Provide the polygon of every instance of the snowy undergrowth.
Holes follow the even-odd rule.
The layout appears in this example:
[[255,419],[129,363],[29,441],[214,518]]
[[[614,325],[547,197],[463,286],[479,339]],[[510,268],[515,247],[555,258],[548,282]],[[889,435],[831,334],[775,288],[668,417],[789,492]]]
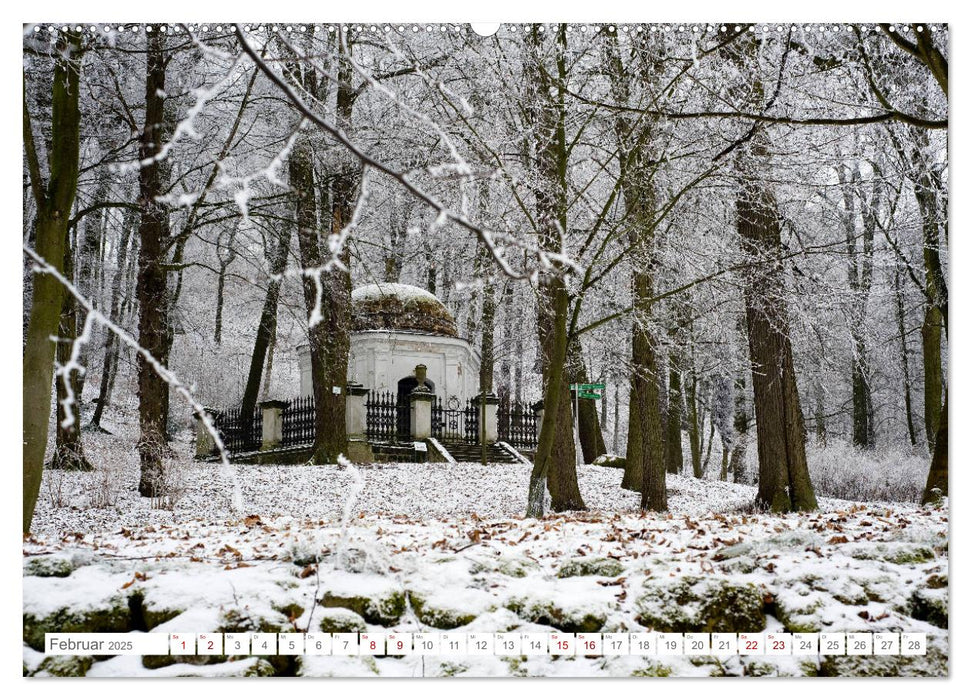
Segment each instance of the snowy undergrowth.
[[[68,494],[63,505],[40,504],[33,537],[24,542],[24,673],[110,675],[548,675],[941,675],[947,673],[947,509],[895,504],[860,504],[822,499],[819,513],[781,516],[746,513],[755,491],[747,486],[679,477],[669,478],[671,514],[639,514],[637,495],[620,489],[620,469],[582,466],[579,485],[591,512],[522,520],[528,469],[525,465],[384,465],[359,468],[363,481],[345,529],[340,522],[356,475],[342,467],[268,466],[240,468],[248,516],[233,516],[211,465],[186,466],[186,492],[172,511],[152,510],[134,494],[138,466],[133,456],[116,455],[123,478],[115,508],[97,509],[82,504],[83,489]],[[757,657],[719,661],[709,657],[524,658],[520,657],[289,658],[118,657],[66,666],[36,651],[45,630],[139,630],[191,632],[247,630],[282,631],[428,630],[531,631],[762,631],[915,631],[929,634],[928,657]],[[76,473],[77,486],[92,475]]]

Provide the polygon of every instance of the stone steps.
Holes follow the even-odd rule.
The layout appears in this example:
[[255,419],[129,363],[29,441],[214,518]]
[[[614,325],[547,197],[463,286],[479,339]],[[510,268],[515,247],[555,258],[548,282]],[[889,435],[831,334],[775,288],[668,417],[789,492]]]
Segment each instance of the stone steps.
[[[442,444],[455,460],[461,462],[481,462],[481,446],[465,443],[449,443],[443,442]],[[517,463],[517,460],[505,450],[495,445],[489,445],[487,448],[487,460],[491,463]]]

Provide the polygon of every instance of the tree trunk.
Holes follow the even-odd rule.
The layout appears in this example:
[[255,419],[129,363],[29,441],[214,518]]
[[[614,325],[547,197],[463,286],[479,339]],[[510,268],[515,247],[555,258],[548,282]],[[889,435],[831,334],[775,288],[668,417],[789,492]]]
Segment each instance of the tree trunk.
[[282,224],[278,230],[276,246],[270,255],[270,277],[257,331],[248,374],[241,404],[241,420],[248,421],[254,416],[269,348],[273,342],[277,328],[277,311],[283,272],[285,271],[290,242],[290,228]]
[[[139,307],[138,330],[139,344],[160,363],[166,364],[171,340],[168,318],[168,294],[163,249],[169,238],[170,228],[167,208],[156,199],[167,191],[164,175],[166,171],[156,159],[164,143],[167,132],[164,113],[166,66],[163,34],[153,33],[147,37],[147,66],[145,100],[145,125],[140,137],[139,156],[142,163],[139,173],[139,202],[140,206],[138,272],[136,291]],[[159,498],[165,494],[163,455],[166,445],[168,397],[168,385],[156,372],[150,363],[139,354],[137,360],[140,435],[138,446],[141,467],[139,493],[145,497]]]
[[[636,402],[636,423],[630,422],[630,432],[638,431],[640,443],[641,509],[659,511],[667,510],[663,433],[661,409],[661,366],[656,345],[656,339],[645,322],[650,317],[653,292],[653,278],[646,265],[634,274],[634,305],[637,311],[633,332],[632,357],[633,376],[632,403]],[[641,254],[646,252],[641,245]]]
[[701,428],[698,403],[698,381],[697,376],[692,369],[687,385],[686,400],[689,443],[692,466],[692,473],[695,478],[702,478],[702,463]]
[[[595,400],[580,398],[578,402],[578,415],[580,444],[583,458],[585,464],[591,464],[600,456],[606,453],[606,448],[603,438]],[[569,383],[583,384],[590,383],[586,367],[583,360],[580,342],[576,340],[570,346],[568,360],[568,366],[570,370]]]
[[[88,471],[94,469],[84,455],[81,427],[82,413],[81,414],[82,387],[80,373],[76,370],[71,370],[68,375],[66,382],[63,376],[55,377],[57,403],[56,418],[56,436],[54,452],[47,468],[65,470]],[[70,360],[74,343],[77,338],[77,305],[73,296],[65,294],[59,323],[56,362],[61,367],[66,366]],[[73,276],[73,255],[70,246],[65,256],[63,269],[65,277],[70,280]],[[68,385],[72,396],[69,400]]]
[[[941,352],[942,329],[942,319],[940,310],[934,304],[926,304],[924,320],[921,330],[924,377],[924,424],[928,447],[932,454],[935,452],[935,441],[941,417],[941,398],[943,390],[943,380]],[[928,280],[929,287],[933,284]]]
[[[37,205],[34,250],[46,262],[57,269],[62,267],[67,246],[68,222],[76,193],[79,165],[80,140],[79,135],[80,113],[79,107],[80,37],[72,32],[60,32],[57,37],[52,88],[52,148],[48,155],[48,183],[40,180],[40,165],[36,154],[30,118],[25,95],[23,110],[25,148],[31,165],[31,186]],[[29,532],[42,478],[50,415],[55,344],[49,339],[56,334],[65,292],[60,282],[48,273],[34,276],[23,358],[23,533]]]
[[737,200],[738,228],[744,249],[749,255],[770,257],[769,261],[758,267],[752,267],[745,276],[745,298],[759,460],[759,488],[755,505],[775,512],[814,510],[818,506],[810,480],[805,451],[805,428],[799,400],[793,363],[782,263],[775,259],[782,253],[781,234],[775,199],[765,186],[755,179],[741,184]]
[[900,340],[902,370],[903,374],[903,383],[905,415],[909,438],[912,446],[916,447],[918,443],[914,420],[913,419],[910,370],[905,313],[899,266],[894,268],[894,292],[897,329]]
[[682,400],[681,371],[676,367],[674,358],[669,358],[668,404],[666,424],[665,451],[665,462],[667,474],[680,474],[683,468],[684,456],[681,436],[682,430]]
[[[543,276],[538,289],[538,336],[544,383],[544,414],[527,501],[527,517],[542,516],[545,481],[550,493],[552,509],[558,511],[586,509],[577,482],[571,399],[566,365],[568,349],[569,294],[562,276],[566,271],[555,263],[551,270]],[[543,36],[535,25],[527,33],[524,79],[534,90],[526,117],[533,127],[536,144],[536,176],[535,203],[538,231],[542,250],[559,251],[563,249],[563,236],[568,231],[567,210],[567,146],[565,126],[566,54],[566,25],[557,26],[555,38],[555,71],[547,70],[543,63],[541,48]]]
[[628,395],[628,426],[625,459],[625,467],[621,487],[625,489],[640,492],[644,481],[643,470],[645,463],[640,414],[640,398],[636,387],[635,376],[632,371]]
[[[123,220],[121,238],[118,249],[117,267],[112,281],[110,317],[119,323],[123,323],[122,314],[124,306],[123,302],[122,287],[130,277],[133,256],[129,250],[133,231],[136,225],[136,215],[130,210],[126,210]],[[115,333],[106,333],[103,349],[103,361],[100,388],[95,410],[91,420],[91,426],[96,429],[101,429],[101,423],[105,410],[110,403],[111,393],[118,360],[119,346]]]
[[[480,322],[481,332],[479,388],[480,397],[483,398],[492,393],[494,378],[495,350],[494,345],[494,331],[496,304],[494,284],[490,281],[485,281],[482,292],[483,296]],[[479,440],[481,449],[481,460],[483,465],[488,464],[488,454],[486,440]],[[489,255],[484,245],[480,244],[478,254],[482,260],[481,267],[484,271]],[[486,406],[484,399],[479,405],[480,417],[479,415],[480,426],[485,426]]]
[[942,419],[935,440],[935,446],[928,478],[922,498],[922,505],[936,501],[939,496],[948,496],[948,431],[946,418],[947,414],[947,397],[945,396],[943,411],[941,415]]
[[729,468],[733,482],[739,482],[740,478],[744,476],[745,466],[745,454],[747,449],[749,426],[750,421],[746,403],[745,380],[745,374],[741,373],[735,381],[735,407],[733,419],[734,434],[735,438],[733,442]]

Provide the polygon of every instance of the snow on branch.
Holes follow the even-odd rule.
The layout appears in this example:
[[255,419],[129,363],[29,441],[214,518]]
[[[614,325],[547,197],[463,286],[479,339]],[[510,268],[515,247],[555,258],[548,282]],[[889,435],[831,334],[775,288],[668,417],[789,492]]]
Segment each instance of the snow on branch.
[[[243,50],[267,78],[280,89],[297,110],[308,120],[331,136],[361,162],[397,182],[415,197],[437,211],[441,220],[451,222],[474,234],[483,244],[505,275],[514,279],[526,279],[535,275],[530,271],[516,271],[509,263],[503,253],[503,247],[498,241],[495,233],[475,224],[464,215],[451,209],[432,195],[427,193],[401,173],[385,163],[367,154],[346,135],[341,128],[320,116],[309,107],[286,80],[274,71],[257,52],[248,41],[241,26],[236,24],[235,32]],[[546,269],[556,272],[554,262],[569,270],[580,270],[580,266],[561,251],[543,251],[523,240],[511,239],[507,243],[526,251],[534,253]]]

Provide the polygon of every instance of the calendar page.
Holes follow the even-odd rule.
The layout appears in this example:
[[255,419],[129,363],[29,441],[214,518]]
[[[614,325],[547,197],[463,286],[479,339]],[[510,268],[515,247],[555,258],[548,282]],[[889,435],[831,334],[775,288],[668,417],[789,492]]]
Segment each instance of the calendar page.
[[945,677],[949,675],[948,289],[949,285],[948,26],[942,23],[814,22],[625,21],[621,11],[591,22],[543,22],[345,21],[322,6],[305,10],[306,21],[108,22],[88,7],[72,10],[72,21],[23,24],[23,562],[23,676],[104,678]]

